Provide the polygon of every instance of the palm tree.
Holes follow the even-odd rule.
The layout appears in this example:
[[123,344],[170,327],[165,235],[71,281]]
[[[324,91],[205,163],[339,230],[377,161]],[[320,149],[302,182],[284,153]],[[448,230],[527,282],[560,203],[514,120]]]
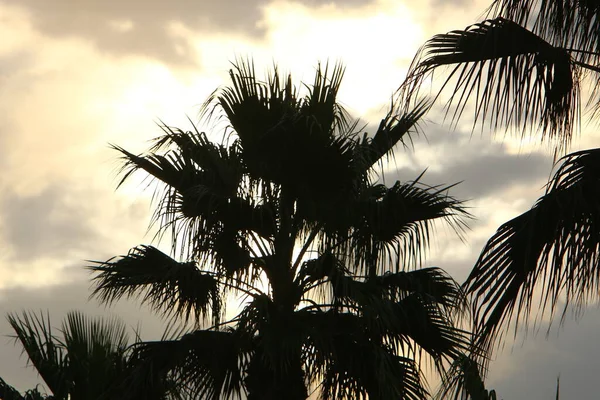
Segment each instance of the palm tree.
[[[460,286],[439,268],[421,268],[422,256],[437,220],[447,223],[460,233],[469,215],[460,202],[449,195],[447,186],[426,186],[417,179],[384,185],[376,168],[383,158],[392,156],[395,145],[407,139],[429,106],[423,102],[401,113],[393,106],[372,135],[363,134],[336,99],[343,73],[341,66],[317,68],[315,79],[304,94],[293,86],[291,76],[282,79],[275,68],[263,83],[257,79],[253,64],[241,61],[230,70],[231,85],[215,92],[203,106],[203,116],[224,126],[223,142],[219,145],[197,130],[187,132],[163,125],[164,135],[156,140],[146,155],[136,155],[116,146],[124,159],[123,182],[139,169],[159,183],[159,200],[153,221],[159,224],[160,232],[172,234],[172,257],[149,245],[137,246],[125,255],[92,265],[96,296],[108,304],[123,297],[137,297],[162,314],[190,327],[185,333],[166,340],[137,343],[132,354],[139,362],[126,387],[142,388],[151,373],[167,373],[189,397],[207,399],[305,399],[314,391],[324,399],[424,399],[428,392],[421,368],[422,360],[430,359],[440,371],[469,347],[468,335],[455,324],[466,305]],[[234,318],[224,319],[228,296],[238,296],[246,300]]]
[[[90,319],[78,312],[69,312],[62,326],[62,337],[55,336],[48,316],[24,312],[21,317],[10,313],[8,320],[16,335],[15,339],[19,341],[31,364],[37,371],[53,395],[44,397],[37,389],[30,390],[23,395],[0,379],[0,398],[6,400],[35,400],[39,399],[74,400],[84,400],[120,398],[121,393],[115,389],[123,390],[120,384],[131,370],[133,365],[128,356],[128,337],[125,324],[117,319]],[[156,391],[162,396],[157,398],[165,398],[165,392]],[[153,389],[159,389],[156,384]],[[137,398],[151,398],[141,396]]]
[[[441,67],[449,67],[450,71],[439,93],[448,92],[447,111],[455,123],[467,108],[473,110],[474,130],[477,125],[494,129],[512,129],[523,135],[533,131],[556,144],[555,156],[566,153],[573,133],[579,131],[584,107],[591,121],[596,119],[600,110],[600,7],[594,2],[575,0],[496,0],[489,9],[486,20],[461,30],[435,36],[425,44],[413,62],[406,82],[400,89],[400,95],[407,107],[413,103],[424,81]],[[500,341],[509,322],[527,324],[532,309],[539,308],[553,318],[564,301],[563,318],[569,305],[580,311],[589,301],[598,301],[600,268],[600,149],[592,149],[569,154],[560,159],[543,195],[530,210],[503,224],[486,244],[463,288],[474,298],[474,342],[480,354],[488,354]]]

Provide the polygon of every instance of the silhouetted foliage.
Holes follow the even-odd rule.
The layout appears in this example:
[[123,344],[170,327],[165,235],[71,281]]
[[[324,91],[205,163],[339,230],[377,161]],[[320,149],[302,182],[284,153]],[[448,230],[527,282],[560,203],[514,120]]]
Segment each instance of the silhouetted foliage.
[[[426,186],[417,179],[384,186],[375,170],[384,157],[391,156],[395,145],[407,139],[429,106],[422,102],[404,112],[392,107],[373,134],[363,134],[336,99],[344,70],[340,66],[317,68],[314,82],[303,92],[293,85],[291,76],[281,77],[275,68],[263,83],[257,79],[252,63],[237,62],[230,73],[231,85],[217,90],[203,106],[204,117],[227,125],[222,144],[213,143],[207,134],[194,130],[186,132],[163,124],[164,136],[157,138],[147,154],[137,155],[115,146],[124,159],[123,181],[139,170],[158,181],[159,198],[154,219],[162,232],[170,231],[174,258],[149,245],[136,246],[129,254],[90,266],[95,275],[95,295],[107,304],[124,297],[137,297],[165,316],[194,326],[182,335],[160,341],[137,343],[132,354],[139,364],[125,385],[134,392],[145,385],[151,373],[167,374],[189,398],[306,399],[310,391],[317,391],[323,399],[424,399],[428,393],[420,362],[428,357],[440,371],[469,348],[469,335],[454,323],[467,306],[461,288],[439,268],[419,268],[436,219],[445,222],[460,233],[468,216],[461,202],[448,195],[449,186]],[[234,319],[223,319],[228,294],[246,299]]]
[[[8,320],[15,333],[15,340],[21,344],[30,364],[34,367],[45,383],[52,395],[45,395],[39,392],[37,388],[28,391],[23,395],[0,379],[0,399],[7,400],[67,400],[122,399],[123,383],[135,365],[128,353],[128,337],[124,323],[116,319],[90,319],[77,312],[70,312],[63,323],[60,336],[55,335],[48,316],[25,312],[20,316],[10,314]],[[176,399],[177,393],[172,384],[158,375],[154,375],[153,379],[144,390],[153,392],[151,396],[138,392],[129,398],[144,399],[165,399],[168,395]]]
[[[406,81],[398,91],[407,108],[413,103],[424,81],[442,66],[451,69],[436,99],[446,92],[449,97],[446,108],[455,124],[467,110],[473,117],[474,128],[479,124],[495,130],[514,129],[523,135],[533,132],[556,144],[555,156],[567,152],[573,133],[580,131],[583,107],[589,121],[596,121],[600,107],[599,75],[600,71],[600,6],[594,1],[548,0],[495,0],[484,21],[466,28],[435,36],[424,45],[413,62]],[[496,233],[486,244],[475,266],[463,287],[473,299],[474,320],[473,347],[480,356],[465,357],[477,365],[478,374],[484,375],[489,358],[481,356],[490,354],[511,322],[527,325],[532,320],[531,311],[554,318],[558,309],[562,308],[561,322],[570,305],[578,312],[590,302],[598,302],[600,267],[599,149],[590,149],[566,155],[560,159],[544,194],[530,210],[501,225]],[[454,388],[445,392],[475,399],[466,388],[468,379],[456,368],[457,377],[445,380]]]

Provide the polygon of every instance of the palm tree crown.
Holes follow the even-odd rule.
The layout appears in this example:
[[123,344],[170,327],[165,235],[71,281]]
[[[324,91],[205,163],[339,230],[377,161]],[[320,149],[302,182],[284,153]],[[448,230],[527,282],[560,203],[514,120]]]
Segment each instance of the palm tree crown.
[[[419,361],[426,353],[439,368],[469,348],[467,335],[453,323],[465,305],[460,287],[439,268],[418,268],[434,222],[441,219],[460,232],[468,216],[461,202],[447,195],[448,187],[423,185],[416,179],[387,186],[377,181],[376,167],[383,157],[390,156],[394,146],[406,139],[428,107],[423,103],[401,113],[393,107],[372,135],[358,134],[357,124],[336,100],[343,73],[341,66],[318,68],[313,82],[304,93],[294,87],[290,76],[283,79],[275,69],[263,83],[257,79],[252,63],[238,62],[230,73],[231,85],[215,92],[204,105],[203,115],[227,122],[223,144],[214,143],[198,130],[188,132],[162,125],[165,135],[157,139],[147,155],[135,155],[117,146],[125,162],[123,181],[140,169],[160,182],[161,194],[154,220],[173,235],[173,251],[182,262],[149,245],[137,246],[126,255],[93,265],[96,285],[95,295],[109,303],[123,297],[137,296],[161,313],[193,324],[194,328],[177,338],[136,344],[134,352],[139,364],[128,384],[133,387],[147,381],[150,373],[164,372],[175,378],[191,398],[305,399],[315,389],[323,399],[358,399],[425,398],[427,391]],[[242,296],[246,300],[235,319],[223,320],[227,294]]]

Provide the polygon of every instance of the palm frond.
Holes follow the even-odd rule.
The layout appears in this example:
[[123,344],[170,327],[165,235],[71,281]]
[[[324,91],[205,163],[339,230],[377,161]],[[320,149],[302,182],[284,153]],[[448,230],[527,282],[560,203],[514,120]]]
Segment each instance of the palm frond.
[[[461,202],[448,194],[448,190],[452,186],[429,186],[419,183],[419,177],[415,181],[402,183],[398,181],[390,188],[380,185],[371,186],[357,203],[348,205],[352,209],[346,210],[340,207],[338,212],[346,211],[350,216],[344,223],[350,225],[349,230],[340,237],[346,241],[340,251],[346,252],[348,259],[346,263],[356,273],[361,274],[367,272],[371,277],[391,270],[395,271],[406,270],[420,266],[425,252],[428,248],[434,223],[438,220],[444,220],[460,235],[466,227],[466,220],[471,217]],[[340,228],[334,226],[333,232],[335,237]]]
[[[545,195],[538,200],[532,209],[503,224],[485,246],[473,270],[465,283],[466,291],[474,296],[477,303],[475,313],[478,340],[485,347],[490,347],[505,322],[512,320],[527,324],[532,309],[538,309],[540,314],[549,311],[553,317],[557,307],[564,300],[563,316],[571,303],[579,310],[589,302],[597,299],[600,282],[600,176],[600,148],[571,154],[562,159],[562,163],[549,183]],[[535,288],[541,288],[542,292],[540,299],[536,295]]]
[[1,378],[0,379],[0,399],[5,400],[24,400],[24,396],[22,396],[20,392],[13,387],[9,385]]
[[107,319],[101,318],[93,319],[86,317],[83,313],[74,311],[68,313],[63,324],[62,332],[64,337],[64,344],[67,349],[82,350],[75,353],[80,354],[87,354],[92,355],[98,351],[106,355],[113,354],[122,354],[128,345],[128,336],[125,323],[117,318],[111,318]]
[[96,296],[103,302],[109,304],[123,297],[141,297],[142,302],[148,304],[154,309],[168,316],[181,316],[187,321],[191,316],[197,322],[211,314],[215,322],[219,319],[221,311],[221,303],[219,282],[214,275],[201,272],[194,262],[179,262],[151,246],[139,246],[131,250],[128,254],[117,259],[111,259],[105,262],[97,262],[88,268],[97,275],[93,278],[96,284],[92,296]]
[[10,313],[7,318],[16,335],[15,338],[20,342],[23,347],[23,351],[27,354],[29,361],[35,368],[55,397],[59,399],[66,399],[70,389],[69,384],[69,379],[68,362],[66,358],[66,351],[57,338],[53,335],[48,314],[47,316],[24,312],[20,317]]
[[[182,256],[191,257],[202,257],[201,261],[205,262],[212,258],[222,259],[221,266],[228,270],[243,273],[247,273],[249,250],[238,233],[251,231],[256,233],[267,241],[272,235],[275,228],[274,214],[268,200],[258,204],[255,199],[256,186],[244,178],[244,166],[237,146],[224,147],[211,143],[202,132],[185,132],[162,125],[166,135],[157,140],[148,156],[137,156],[117,146],[113,147],[123,154],[124,165],[122,183],[138,170],[143,170],[150,176],[166,184],[153,219],[153,223],[160,223],[159,232],[170,229],[173,239],[173,250],[180,250]],[[226,251],[220,251],[217,243],[219,234],[225,229],[232,233],[235,240]],[[236,254],[247,261],[238,258],[232,263],[229,256],[233,245],[237,246]],[[164,155],[158,152],[166,148]]]
[[560,0],[537,0],[533,1],[517,0],[495,0],[490,8],[489,13],[502,16],[524,26],[528,27],[536,34],[545,38],[556,46],[573,49],[575,57],[581,62],[597,64],[600,60],[600,9],[597,4],[592,1]]
[[471,357],[465,355],[461,355],[456,358],[447,372],[443,377],[442,384],[435,398],[439,400],[496,400],[495,390],[488,391],[485,386],[479,364]]
[[382,119],[373,137],[369,139],[365,134],[355,157],[355,162],[358,174],[370,168],[378,162],[383,162],[382,158],[391,152],[398,142],[405,144],[405,140],[412,140],[410,134],[416,132],[418,128],[418,124],[431,107],[431,103],[421,99],[411,110],[397,110],[393,103],[385,118]]
[[[411,271],[390,272],[370,278],[363,282],[354,280],[350,271],[341,260],[330,253],[323,253],[318,258],[305,261],[299,271],[296,281],[301,288],[306,292],[317,286],[329,285],[334,296],[338,293],[345,293],[347,289],[351,290],[345,282],[368,291],[373,295],[378,295],[390,299],[401,299],[412,292],[425,297],[448,310],[449,315],[455,312],[461,314],[466,311],[468,305],[466,295],[460,285],[442,270],[434,267],[418,269]],[[315,285],[318,281],[321,285]]]
[[329,196],[335,195],[341,187],[347,190],[353,177],[349,168],[353,155],[353,129],[356,125],[350,122],[347,112],[337,103],[336,98],[343,74],[343,68],[338,64],[330,71],[329,67],[318,66],[313,85],[307,85],[308,93],[303,97],[292,83],[291,76],[282,80],[276,68],[265,82],[258,80],[252,63],[241,61],[235,64],[230,74],[233,85],[217,92],[205,103],[205,110],[221,109],[238,138],[245,165],[250,178],[284,186],[294,197],[309,191],[314,196],[325,194]]
[[451,107],[455,108],[452,118],[454,123],[460,117],[469,102],[473,101],[475,123],[488,124],[493,130],[502,127],[512,127],[524,134],[528,131],[539,130],[543,137],[557,142],[562,149],[566,148],[570,142],[572,134],[578,127],[580,108],[580,64],[574,62],[569,51],[554,46],[532,32],[509,20],[500,17],[470,26],[463,30],[435,36],[426,43],[415,58],[406,81],[400,91],[404,101],[409,102],[416,96],[425,79],[441,66],[453,66],[443,87],[449,86],[453,77],[457,80],[456,86],[452,87],[447,106],[449,111]]
[[[358,300],[363,302],[361,309],[370,319],[372,325],[371,329],[381,332],[390,338],[390,342],[397,354],[411,353],[420,358],[420,352],[424,351],[431,357],[439,369],[443,369],[443,362],[453,359],[459,352],[470,350],[469,333],[455,326],[451,314],[430,298],[415,293],[411,293],[396,301],[378,299]],[[410,345],[414,342],[417,347]]]
[[63,344],[67,351],[70,375],[74,384],[70,392],[70,399],[90,399],[107,396],[116,384],[126,375],[128,367],[125,352],[128,342],[125,323],[115,318],[109,319],[98,318],[92,319],[79,312],[69,312],[63,324]]
[[389,273],[375,278],[374,283],[385,290],[395,293],[400,292],[413,293],[430,298],[436,303],[450,310],[461,312],[466,309],[467,305],[466,295],[463,291],[459,284],[440,268],[431,267],[419,269],[412,271],[403,271],[395,273]]
[[243,383],[244,348],[237,336],[231,332],[225,331],[216,331],[198,330],[187,334],[176,340],[167,340],[138,343],[133,347],[131,357],[134,369],[126,380],[123,388],[124,398],[129,399],[128,395],[139,395],[145,393],[150,397],[167,376],[169,382],[175,382],[178,389],[191,398],[198,398],[215,400],[222,399],[241,399],[244,392]]
[[308,87],[308,93],[302,100],[300,104],[300,113],[308,118],[308,130],[313,134],[330,135],[335,132],[346,132],[351,125],[351,118],[349,114],[337,101],[337,96],[344,74],[344,67],[338,63],[334,65],[331,75],[329,73],[329,62],[323,67],[319,63],[316,69],[315,77],[312,85]]
[[[58,400],[58,398],[54,396],[50,395],[46,395],[42,393],[36,388],[34,388],[26,391],[24,397],[23,395],[23,400]],[[6,399],[4,400],[8,400],[10,399]]]
[[388,399],[393,398],[424,399],[427,395],[420,371],[413,360],[396,355],[390,346],[378,340],[374,340],[372,333],[367,327],[363,318],[353,314],[331,311],[322,312],[299,312],[296,316],[303,321],[302,326],[306,336],[303,356],[308,381],[320,382],[318,390],[322,399],[338,400],[355,399]]
[[[361,316],[366,329],[372,333],[373,337],[386,338],[386,343],[394,348],[395,354],[414,355],[421,351],[427,352],[441,368],[441,363],[457,356],[460,351],[469,350],[468,332],[456,328],[455,316],[466,308],[465,297],[456,282],[436,269],[430,269],[395,273],[365,280],[358,280],[346,275],[340,267],[331,263],[328,271],[315,269],[316,273],[311,279],[319,279],[318,275],[327,273],[328,279],[321,282],[329,284],[331,289],[331,304],[326,306],[314,305],[306,309],[325,309],[330,308],[341,311],[349,310]],[[319,264],[315,267],[327,266],[326,262]]]

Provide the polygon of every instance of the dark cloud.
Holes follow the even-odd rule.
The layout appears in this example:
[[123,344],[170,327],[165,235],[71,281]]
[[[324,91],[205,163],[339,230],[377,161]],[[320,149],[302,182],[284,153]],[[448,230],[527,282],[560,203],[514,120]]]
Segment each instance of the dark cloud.
[[71,192],[59,185],[49,186],[40,193],[32,195],[19,195],[9,190],[4,191],[0,204],[0,217],[2,221],[2,235],[5,243],[9,245],[13,252],[14,259],[20,261],[29,261],[42,257],[55,257],[60,258],[75,250],[88,247],[99,238],[96,232],[90,224],[90,209],[86,205],[84,195],[74,200]]
[[176,1],[146,0],[110,1],[86,0],[77,1],[65,0],[48,1],[43,0],[3,0],[4,3],[24,7],[29,11],[35,27],[44,33],[56,36],[79,37],[89,40],[102,50],[115,54],[136,53],[175,63],[193,63],[192,55],[185,39],[175,36],[168,31],[168,23],[178,22],[195,31],[214,32],[234,32],[254,36],[261,35],[261,30],[257,25],[261,16],[260,7],[264,1],[227,0],[217,1],[200,1],[180,0]]
[[545,400],[555,398],[556,380],[560,375],[560,399],[596,399],[598,391],[597,377],[600,348],[597,344],[597,336],[600,329],[600,310],[591,307],[577,324],[575,320],[567,319],[563,328],[558,331],[555,327],[546,338],[546,326],[542,327],[537,335],[531,334],[524,339],[521,335],[515,340],[515,345],[506,345],[504,350],[500,350],[490,365],[489,386],[497,390],[498,398],[507,399]]
[[[509,152],[505,144],[494,142],[490,137],[472,137],[468,133],[447,131],[435,126],[428,126],[424,128],[428,135],[414,138],[414,150],[406,150],[402,156],[407,157],[411,160],[411,166],[386,175],[390,181],[395,179],[408,180],[427,169],[421,181],[431,185],[460,183],[451,189],[451,193],[459,199],[468,200],[478,199],[497,194],[510,187],[529,186],[530,192],[541,195],[543,185],[550,176],[552,165],[552,156],[539,152],[515,154]],[[422,156],[426,153],[435,154],[434,165],[428,165]]]
[[442,183],[447,184],[461,181],[456,187],[452,188],[452,193],[460,199],[477,199],[498,193],[512,186],[521,185],[534,185],[532,189],[541,189],[540,180],[545,180],[549,173],[550,157],[538,153],[527,155],[506,154],[504,146],[495,146],[494,150],[486,154],[465,154],[464,158],[451,165],[445,166],[442,170],[427,172],[423,180],[432,183]]
[[[90,41],[102,50],[114,54],[139,54],[159,59],[167,63],[182,64],[195,64],[194,55],[186,39],[169,32],[168,25],[173,22],[182,24],[188,29],[209,35],[226,33],[242,35],[253,38],[261,38],[265,31],[260,23],[262,19],[262,8],[269,0],[223,0],[219,1],[199,0],[175,0],[166,2],[161,0],[134,0],[118,1],[82,0],[78,1],[66,0],[0,0],[3,3],[25,7],[31,16],[35,27],[45,34],[62,37],[79,37]],[[338,4],[343,8],[362,5],[371,2],[363,0],[341,1],[328,2]],[[319,0],[304,2],[314,6],[328,4]]]

